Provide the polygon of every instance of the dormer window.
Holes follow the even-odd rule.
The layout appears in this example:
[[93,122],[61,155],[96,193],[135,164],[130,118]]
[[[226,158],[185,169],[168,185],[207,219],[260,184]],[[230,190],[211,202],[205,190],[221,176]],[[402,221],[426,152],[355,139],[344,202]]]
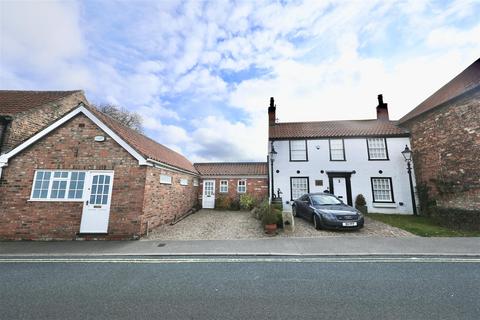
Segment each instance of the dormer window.
[[308,161],[307,145],[307,141],[305,140],[291,140],[289,141],[290,153],[290,161]]
[[368,138],[367,140],[368,158],[370,160],[387,160],[389,159],[388,154],[387,144],[385,138]]

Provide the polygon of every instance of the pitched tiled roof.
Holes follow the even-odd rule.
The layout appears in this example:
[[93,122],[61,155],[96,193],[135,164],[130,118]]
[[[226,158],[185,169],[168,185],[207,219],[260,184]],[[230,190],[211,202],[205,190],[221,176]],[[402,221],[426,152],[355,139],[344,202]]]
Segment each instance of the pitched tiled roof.
[[269,127],[269,139],[304,138],[318,138],[341,137],[354,137],[377,136],[408,136],[408,131],[396,125],[396,121],[384,121],[375,119],[373,120],[353,120],[331,121],[307,122],[276,123],[275,125]]
[[152,159],[159,162],[181,169],[197,174],[197,171],[190,161],[182,155],[153,140],[142,134],[130,128],[123,125],[117,121],[92,107],[86,107],[106,125],[117,134],[138,152],[148,159]]
[[0,115],[7,115],[11,116],[18,113],[47,104],[68,96],[72,94],[82,92],[81,90],[67,91],[30,91],[8,90],[0,90]]
[[480,57],[472,64],[450,81],[407,114],[398,121],[402,123],[414,118],[462,94],[475,88],[480,88]]
[[197,170],[201,175],[206,176],[240,176],[263,175],[267,175],[268,171],[267,162],[212,162],[210,163],[195,163],[194,165]]

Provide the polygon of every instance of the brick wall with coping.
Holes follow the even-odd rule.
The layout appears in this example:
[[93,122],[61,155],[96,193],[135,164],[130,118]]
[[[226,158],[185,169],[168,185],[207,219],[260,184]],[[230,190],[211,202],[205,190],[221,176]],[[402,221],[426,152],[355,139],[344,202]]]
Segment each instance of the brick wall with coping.
[[[113,190],[112,194],[108,235],[107,239],[114,239],[137,238],[141,232],[141,214],[144,202],[145,182],[147,167],[138,165],[138,161],[107,135],[84,115],[79,115],[9,160],[8,166],[3,168],[2,177],[0,181],[0,239],[26,239],[30,240],[41,239],[74,239],[79,231],[82,212],[83,202],[29,201],[35,169],[96,170],[114,170]],[[107,138],[104,142],[95,142],[94,137],[101,134]]]
[[461,97],[434,110],[402,124],[411,130],[411,139],[417,183],[426,183],[431,189],[430,196],[436,199],[438,206],[442,207],[472,210],[480,210],[480,89],[475,92]]
[[55,121],[73,109],[77,107],[80,102],[87,103],[87,101],[83,93],[79,91],[51,103],[46,104],[12,116],[12,120],[7,127],[6,133],[4,139],[4,144],[2,147],[2,154],[7,152],[39,131]]

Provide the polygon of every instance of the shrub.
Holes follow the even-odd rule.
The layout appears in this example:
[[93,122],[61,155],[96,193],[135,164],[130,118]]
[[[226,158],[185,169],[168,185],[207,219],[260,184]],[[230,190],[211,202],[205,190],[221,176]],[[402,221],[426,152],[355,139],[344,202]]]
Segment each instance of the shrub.
[[256,203],[256,199],[250,195],[246,194],[244,194],[240,196],[239,204],[241,209],[244,210],[252,210]]
[[480,231],[480,211],[476,210],[469,210],[454,208],[446,208],[436,207],[430,209],[431,217],[437,222],[441,225],[452,229],[474,231]]
[[230,197],[223,195],[219,195],[215,200],[215,208],[217,209],[221,209],[225,210],[226,209],[230,209],[232,200]]
[[237,211],[240,210],[240,202],[238,198],[234,198],[236,199],[231,199],[230,205],[229,208],[231,210]]
[[277,217],[277,227],[279,228],[283,228],[283,218],[282,211],[278,210],[274,208],[273,209],[273,210]]
[[362,194],[358,194],[356,197],[355,202],[355,207],[361,206],[365,206],[366,205],[366,201],[364,196]]
[[420,211],[421,215],[430,216],[435,207],[436,203],[436,200],[430,197],[430,187],[424,182],[417,184],[416,189],[419,201]]
[[267,210],[264,213],[262,217],[262,223],[263,225],[276,224],[278,223],[278,217],[275,210],[272,210],[270,206],[269,206]]

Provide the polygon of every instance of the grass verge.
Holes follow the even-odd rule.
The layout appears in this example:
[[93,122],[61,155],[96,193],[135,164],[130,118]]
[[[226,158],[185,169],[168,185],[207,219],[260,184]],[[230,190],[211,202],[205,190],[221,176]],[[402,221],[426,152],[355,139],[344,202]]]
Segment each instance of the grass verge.
[[432,219],[428,217],[407,215],[389,214],[384,214],[370,213],[366,215],[373,219],[410,232],[416,235],[426,237],[476,237],[480,236],[480,231],[468,231],[451,229],[440,225]]

